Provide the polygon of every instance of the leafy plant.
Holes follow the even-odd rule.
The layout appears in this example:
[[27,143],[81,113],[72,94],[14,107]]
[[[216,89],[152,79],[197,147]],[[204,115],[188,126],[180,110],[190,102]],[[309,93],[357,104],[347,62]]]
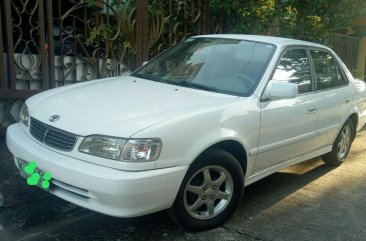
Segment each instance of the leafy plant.
[[[319,0],[315,1],[307,0],[231,0],[227,1],[211,0],[210,5],[214,20],[221,22],[226,20],[226,32],[254,34],[263,34],[290,37],[318,42],[322,42],[333,33],[347,33],[352,25],[355,18],[363,15],[366,11],[366,1],[362,0]],[[227,21],[228,17],[231,20]]]

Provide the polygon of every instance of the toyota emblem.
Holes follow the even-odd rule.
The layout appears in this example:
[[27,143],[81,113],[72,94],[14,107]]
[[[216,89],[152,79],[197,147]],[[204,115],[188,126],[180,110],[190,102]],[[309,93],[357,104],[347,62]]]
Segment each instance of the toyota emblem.
[[52,115],[49,119],[50,122],[55,122],[59,120],[60,118],[60,116],[58,115]]

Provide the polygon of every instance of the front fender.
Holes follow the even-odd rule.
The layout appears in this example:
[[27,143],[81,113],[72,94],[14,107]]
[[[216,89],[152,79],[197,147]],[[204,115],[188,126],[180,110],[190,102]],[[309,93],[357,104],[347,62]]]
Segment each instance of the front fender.
[[231,140],[239,142],[244,148],[248,154],[247,159],[247,173],[251,173],[254,166],[255,156],[249,156],[249,151],[257,147],[260,124],[260,116],[259,107],[255,104],[249,104],[245,101],[214,110],[209,110],[173,119],[148,128],[134,135],[133,138],[144,138],[157,137],[162,140],[163,147],[159,158],[156,162],[156,168],[163,168],[182,165],[189,165],[203,152],[216,143],[227,140]]

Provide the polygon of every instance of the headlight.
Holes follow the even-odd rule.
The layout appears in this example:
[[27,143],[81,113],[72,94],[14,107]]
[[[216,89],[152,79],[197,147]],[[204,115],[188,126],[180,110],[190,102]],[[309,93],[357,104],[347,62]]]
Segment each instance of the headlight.
[[24,125],[28,127],[29,123],[28,125],[29,121],[29,115],[28,108],[25,103],[22,106],[20,113],[20,120]]
[[79,151],[88,154],[111,159],[116,160],[131,162],[153,161],[158,159],[161,149],[162,145],[160,139],[124,139],[102,136],[89,136],[84,139],[79,148]]
[[81,144],[78,151],[93,155],[107,158],[112,159],[118,159],[121,153],[122,149],[126,142],[126,140],[101,136],[90,136],[85,139]]
[[158,159],[161,149],[162,145],[160,140],[158,139],[130,139],[126,144],[124,147],[120,157],[120,160],[125,161],[153,161]]

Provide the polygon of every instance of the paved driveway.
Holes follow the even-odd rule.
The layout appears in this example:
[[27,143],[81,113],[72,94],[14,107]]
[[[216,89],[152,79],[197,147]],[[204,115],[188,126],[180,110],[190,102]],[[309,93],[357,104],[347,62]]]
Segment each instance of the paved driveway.
[[81,241],[106,240],[111,241],[134,240],[231,240],[288,240],[292,241],[313,240],[366,240],[366,127],[365,130],[358,135],[347,160],[341,167],[331,168],[324,166],[320,159],[314,159],[274,174],[247,188],[243,200],[235,214],[224,226],[205,232],[189,232],[173,224],[164,212],[159,213],[140,218],[128,219],[120,219],[98,214],[68,203],[37,188],[27,186],[24,179],[19,176],[13,164],[11,155],[6,148],[4,138],[0,138],[0,241],[18,241],[22,240],[33,241]]

